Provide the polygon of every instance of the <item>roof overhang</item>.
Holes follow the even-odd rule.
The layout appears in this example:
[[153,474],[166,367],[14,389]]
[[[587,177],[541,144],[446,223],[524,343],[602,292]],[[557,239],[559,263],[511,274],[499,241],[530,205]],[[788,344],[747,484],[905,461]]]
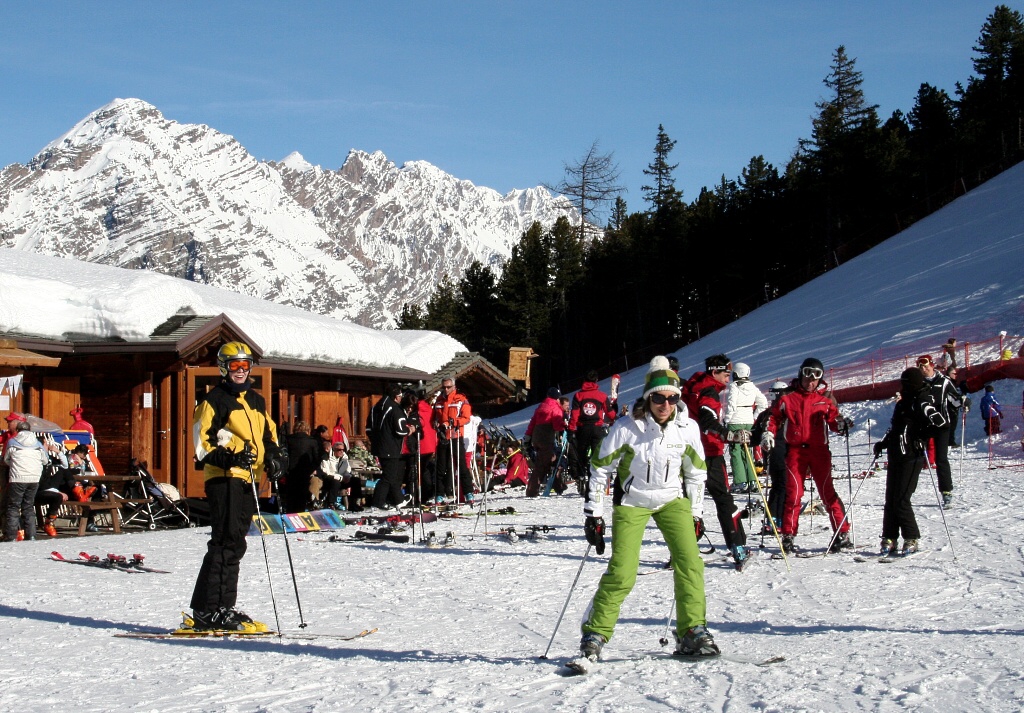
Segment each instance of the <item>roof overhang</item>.
[[61,358],[43,355],[20,347],[17,341],[9,339],[0,339],[0,367],[22,368],[27,367],[56,367],[60,364]]

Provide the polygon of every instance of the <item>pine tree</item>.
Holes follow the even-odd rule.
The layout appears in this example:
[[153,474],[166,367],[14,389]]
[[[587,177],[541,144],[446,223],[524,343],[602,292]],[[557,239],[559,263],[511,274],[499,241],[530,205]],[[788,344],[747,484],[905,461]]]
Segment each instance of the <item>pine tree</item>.
[[397,329],[404,330],[420,330],[425,329],[425,319],[424,310],[421,305],[415,304],[404,303],[402,309],[397,325]]
[[565,175],[562,182],[550,189],[569,198],[579,213],[581,220],[579,231],[580,239],[586,239],[588,230],[593,231],[602,207],[621,193],[624,188],[617,183],[620,173],[612,153],[602,154],[599,149],[599,142],[595,140],[579,160],[573,163],[564,165]]
[[1024,18],[1018,11],[1012,10],[1005,5],[998,5],[982,27],[978,43],[973,49],[978,55],[972,62],[978,75],[970,78],[966,89],[960,89],[960,111],[963,131],[970,150],[976,152],[989,161],[1007,159],[1021,150],[1022,116],[1024,109]]

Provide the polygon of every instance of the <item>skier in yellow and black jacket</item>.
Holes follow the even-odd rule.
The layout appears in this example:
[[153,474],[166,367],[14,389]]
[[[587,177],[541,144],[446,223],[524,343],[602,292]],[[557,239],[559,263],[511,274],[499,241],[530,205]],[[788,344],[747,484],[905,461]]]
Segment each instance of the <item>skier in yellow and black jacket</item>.
[[228,342],[220,348],[217,359],[222,378],[219,384],[199,400],[194,411],[193,438],[196,459],[204,468],[206,494],[210,511],[211,535],[191,600],[193,629],[204,630],[264,631],[268,628],[235,608],[240,562],[246,551],[246,536],[256,509],[256,489],[253,480],[265,472],[269,479],[276,481],[287,467],[287,451],[278,445],[276,427],[268,412],[264,398],[252,389],[250,374],[254,361],[251,350],[243,342]]

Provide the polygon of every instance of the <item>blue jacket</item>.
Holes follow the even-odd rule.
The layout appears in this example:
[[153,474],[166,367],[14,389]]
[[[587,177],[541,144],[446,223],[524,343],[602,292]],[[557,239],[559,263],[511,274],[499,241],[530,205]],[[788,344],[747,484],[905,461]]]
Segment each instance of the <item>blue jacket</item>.
[[980,412],[983,419],[988,420],[992,415],[1002,417],[1000,405],[995,396],[994,392],[986,392],[980,403]]

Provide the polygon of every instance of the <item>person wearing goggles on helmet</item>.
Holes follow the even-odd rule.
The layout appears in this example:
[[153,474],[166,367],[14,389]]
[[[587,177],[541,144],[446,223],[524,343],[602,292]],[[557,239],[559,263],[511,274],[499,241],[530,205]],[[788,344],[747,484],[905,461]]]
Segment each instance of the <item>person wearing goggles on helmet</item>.
[[584,499],[585,531],[589,543],[602,555],[605,547],[605,492],[607,479],[613,478],[612,521],[614,534],[610,559],[583,623],[579,657],[568,663],[569,667],[583,674],[599,659],[603,645],[611,639],[622,604],[636,582],[640,550],[647,522],[653,517],[671,553],[676,609],[676,655],[689,657],[716,656],[720,652],[706,626],[706,604],[702,561],[697,546],[696,525],[702,514],[706,469],[698,429],[680,398],[679,378],[663,355],[653,358],[645,379],[642,412],[616,420],[590,464],[590,476]]
[[766,430],[762,438],[762,447],[772,449],[777,438],[786,443],[786,497],[783,511],[781,532],[783,549],[788,553],[799,550],[794,541],[798,533],[798,521],[804,488],[803,483],[805,475],[810,474],[828,513],[834,533],[838,529],[831,546],[833,551],[852,547],[848,533],[850,525],[848,520],[844,520],[845,508],[834,487],[831,472],[832,466],[827,429],[846,436],[853,423],[839,412],[837,402],[823,380],[824,370],[821,360],[809,357],[802,364],[788,391],[779,396],[771,407]]
[[263,396],[253,390],[250,376],[254,361],[253,352],[243,342],[228,342],[221,347],[216,357],[222,380],[198,401],[195,407],[192,434],[196,460],[203,465],[207,501],[209,505],[211,532],[205,556],[197,578],[191,601],[193,630],[267,631],[266,625],[255,621],[235,608],[240,562],[246,551],[246,538],[256,507],[254,479],[264,473],[275,482],[287,466],[287,451],[279,447],[276,426],[270,416]]

